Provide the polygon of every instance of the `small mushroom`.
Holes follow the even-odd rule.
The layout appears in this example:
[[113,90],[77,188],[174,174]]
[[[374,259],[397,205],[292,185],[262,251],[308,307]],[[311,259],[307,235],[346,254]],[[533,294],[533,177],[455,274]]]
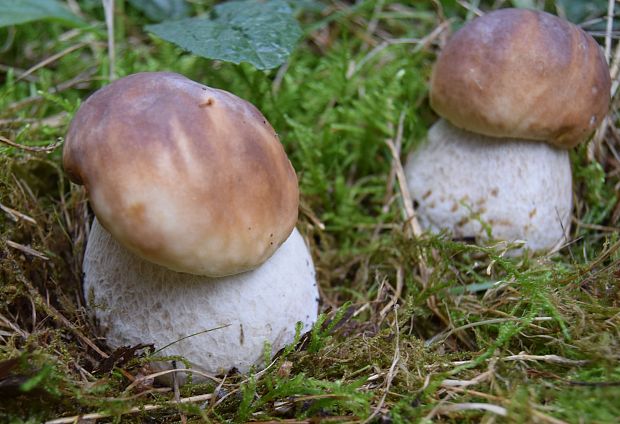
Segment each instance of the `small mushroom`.
[[317,319],[318,292],[311,255],[296,228],[299,195],[296,175],[273,128],[253,105],[225,91],[207,87],[174,73],[137,73],[116,81],[98,91],[83,103],[70,125],[63,154],[64,167],[73,182],[85,185],[96,219],[91,227],[83,264],[85,296],[111,347],[152,343],[166,355],[184,355],[192,366],[204,371],[217,372],[234,367],[243,372],[261,362],[266,341],[276,350],[293,341],[296,323],[301,322],[305,331]]
[[456,237],[513,241],[524,240],[526,248],[535,251],[548,251],[568,240],[572,204],[572,180],[567,150],[588,138],[606,114],[610,99],[610,78],[607,64],[597,43],[580,28],[548,13],[521,9],[500,9],[473,20],[453,35],[441,53],[433,70],[430,94],[432,108],[449,123],[441,119],[430,129],[426,142],[409,156],[406,166],[409,188],[416,203],[421,225],[435,231],[446,229]]

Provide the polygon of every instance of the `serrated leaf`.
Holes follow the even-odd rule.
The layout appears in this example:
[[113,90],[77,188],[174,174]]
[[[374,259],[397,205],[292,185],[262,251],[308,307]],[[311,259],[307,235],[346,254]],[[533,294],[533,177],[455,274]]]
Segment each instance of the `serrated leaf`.
[[60,2],[56,0],[0,0],[0,27],[16,25],[38,20],[57,20],[75,26],[83,25],[84,23],[79,17],[74,14]]
[[186,19],[147,26],[147,30],[197,55],[212,59],[216,59],[236,63],[247,62],[259,69],[272,69],[284,63],[291,53],[301,34],[301,30],[287,3],[282,0],[261,1],[257,0],[234,0],[216,6],[210,16]]
[[166,20],[172,20],[184,18],[188,16],[189,12],[188,3],[184,0],[128,0],[132,7],[141,11],[150,19],[154,21],[159,22]]

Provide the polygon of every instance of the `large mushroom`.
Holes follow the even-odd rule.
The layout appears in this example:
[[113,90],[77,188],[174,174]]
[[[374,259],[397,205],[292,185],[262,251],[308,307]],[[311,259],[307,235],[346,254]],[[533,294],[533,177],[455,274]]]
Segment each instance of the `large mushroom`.
[[201,371],[218,372],[234,367],[243,372],[262,362],[264,343],[270,343],[274,351],[293,341],[296,324],[301,321],[305,330],[317,319],[318,293],[311,256],[300,234],[294,228],[297,219],[298,188],[296,175],[273,128],[255,107],[232,94],[196,83],[176,73],[138,73],[111,83],[88,98],[76,113],[67,135],[63,155],[64,167],[73,182],[85,185],[96,219],[91,228],[84,260],[84,291],[111,348],[152,342],[165,355],[181,355]]
[[433,70],[430,93],[431,106],[442,118],[429,131],[426,142],[409,156],[406,167],[409,188],[416,203],[421,225],[434,231],[447,230],[457,238],[493,239],[525,242],[525,248],[535,251],[548,251],[568,240],[572,206],[572,181],[568,149],[588,138],[606,114],[610,98],[610,79],[608,67],[600,48],[592,37],[576,26],[548,13],[521,9],[500,9],[473,20],[453,35],[441,53]]

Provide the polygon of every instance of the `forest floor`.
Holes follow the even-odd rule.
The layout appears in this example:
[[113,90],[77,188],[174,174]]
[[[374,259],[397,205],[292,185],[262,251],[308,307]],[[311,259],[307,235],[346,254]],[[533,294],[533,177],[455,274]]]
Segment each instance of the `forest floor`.
[[[299,228],[312,250],[321,294],[321,317],[313,330],[277,356],[266,369],[246,375],[228,374],[216,382],[186,384],[176,393],[148,378],[150,357],[144,350],[115,352],[107,346],[86,308],[81,288],[81,263],[91,216],[83,189],[70,183],[63,171],[61,142],[73,114],[87,95],[110,82],[107,36],[100,2],[79,2],[81,16],[91,25],[73,29],[60,23],[38,22],[0,29],[0,347],[0,422],[39,422],[65,417],[69,423],[88,413],[99,422],[398,422],[462,422],[611,423],[620,421],[620,135],[617,98],[604,125],[589,142],[571,151],[574,201],[570,242],[553,254],[507,257],[501,244],[484,247],[443,235],[412,236],[397,175],[400,164],[423,139],[436,118],[428,103],[428,83],[435,57],[452,32],[478,12],[510,2],[421,1],[298,2],[304,36],[288,63],[273,72],[199,58],[146,33],[144,25],[152,22],[128,4],[117,9],[114,71],[118,77],[141,71],[173,71],[210,86],[225,89],[255,104],[275,127],[299,176],[301,196]],[[579,18],[602,46],[609,45],[612,76],[616,87],[620,57],[615,48],[614,34],[605,32],[607,1]],[[208,8],[200,2],[191,2],[196,14]]]

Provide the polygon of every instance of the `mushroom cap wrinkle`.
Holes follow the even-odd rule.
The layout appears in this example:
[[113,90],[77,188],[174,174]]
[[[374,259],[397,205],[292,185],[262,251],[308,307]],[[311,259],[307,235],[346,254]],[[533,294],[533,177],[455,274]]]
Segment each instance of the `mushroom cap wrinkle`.
[[303,331],[307,331],[317,318],[319,297],[312,259],[304,240],[296,229],[272,256],[255,270],[227,277],[213,278],[175,272],[144,260],[126,250],[95,220],[91,228],[83,265],[85,296],[111,348],[144,343],[154,343],[156,350],[176,341],[162,351],[160,355],[183,355],[193,367],[204,372],[217,373],[235,367],[242,373],[262,363],[265,342],[269,342],[274,353],[294,340],[296,323],[303,323]]
[[421,227],[436,232],[446,229],[456,238],[475,238],[482,241],[488,238],[487,228],[491,230],[491,237],[496,240],[514,241],[521,240],[526,242],[524,247],[534,251],[550,250],[567,240],[570,224],[572,205],[572,179],[568,151],[551,146],[545,143],[533,143],[526,140],[494,138],[462,130],[441,119],[429,131],[426,142],[409,155],[405,168],[409,189],[414,200],[418,204],[417,213]]
[[247,271],[264,262],[289,236],[297,220],[299,195],[296,175],[273,128],[253,105],[225,91],[208,87],[174,73],[152,72],[134,74],[116,81],[94,93],[79,108],[69,128],[63,154],[64,168],[73,181],[86,187],[92,207],[102,226],[129,250],[145,259],[176,271],[200,275],[221,276]]
[[542,140],[564,148],[570,148],[587,138],[598,126],[608,110],[610,99],[610,77],[608,67],[600,47],[591,36],[575,25],[548,13],[521,9],[499,9],[471,21],[453,35],[439,56],[434,68],[431,80],[431,105],[436,112],[457,127],[489,136]]

